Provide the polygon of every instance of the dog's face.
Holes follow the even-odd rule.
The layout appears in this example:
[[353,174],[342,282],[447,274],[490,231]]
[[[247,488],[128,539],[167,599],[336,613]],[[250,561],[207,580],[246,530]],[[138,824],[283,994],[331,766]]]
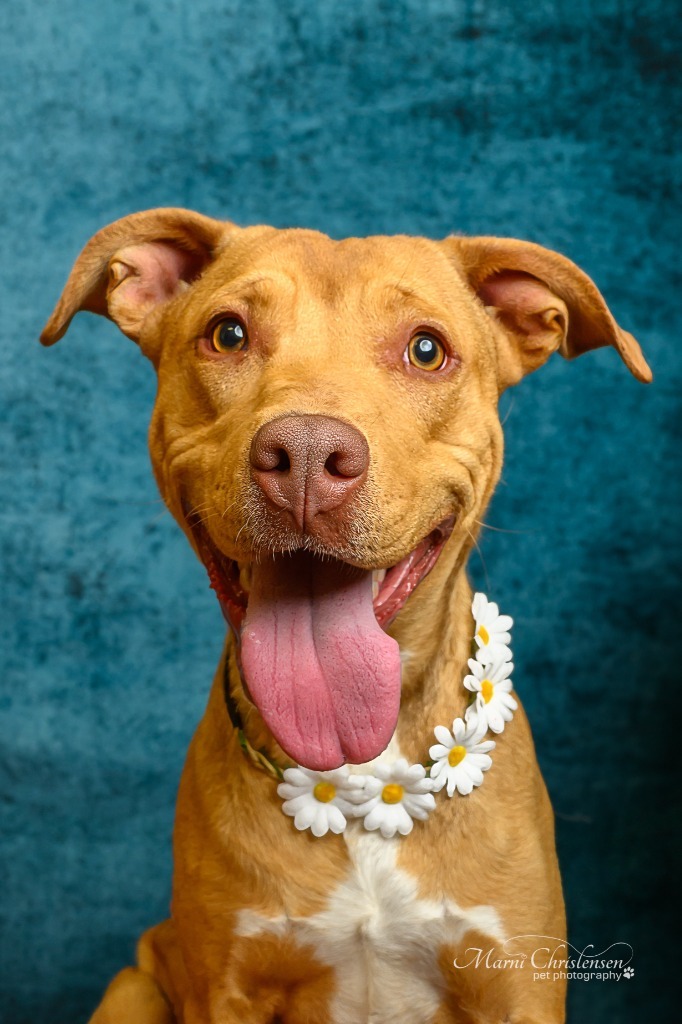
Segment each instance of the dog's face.
[[282,747],[300,763],[320,770],[370,760],[385,748],[395,728],[400,699],[399,647],[386,631],[438,559],[453,563],[476,529],[501,470],[502,434],[497,412],[499,393],[559,350],[567,356],[612,343],[639,380],[651,377],[635,340],[618,328],[593,283],[565,258],[525,242],[451,237],[440,243],[403,236],[333,241],[317,232],[236,227],[181,210],[160,210],[125,218],[96,235],[78,260],[60,302],[42,337],[47,344],[58,339],[81,307],[111,316],[157,366],[159,385],[150,434],[152,461],[162,495],[208,570],[226,617],[238,638],[244,686]]

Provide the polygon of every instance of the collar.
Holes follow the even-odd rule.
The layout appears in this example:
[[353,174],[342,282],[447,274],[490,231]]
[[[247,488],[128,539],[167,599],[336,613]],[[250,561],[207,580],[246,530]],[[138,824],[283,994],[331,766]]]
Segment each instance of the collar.
[[284,777],[284,770],[263,751],[252,746],[245,735],[243,720],[237,704],[231,691],[229,673],[229,658],[227,654],[224,661],[223,678],[223,691],[226,709],[231,723],[236,733],[239,744],[245,756],[258,768],[266,772],[272,777],[281,781]]

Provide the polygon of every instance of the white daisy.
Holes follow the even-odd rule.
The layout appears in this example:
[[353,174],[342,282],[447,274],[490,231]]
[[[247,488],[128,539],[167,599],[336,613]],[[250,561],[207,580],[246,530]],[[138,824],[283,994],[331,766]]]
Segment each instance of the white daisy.
[[489,753],[496,746],[494,741],[481,741],[486,729],[486,724],[481,720],[472,707],[468,710],[466,722],[460,718],[454,720],[451,732],[443,726],[437,726],[434,731],[436,738],[439,742],[430,748],[429,755],[434,762],[430,771],[434,790],[439,791],[447,784],[447,791],[449,798],[453,796],[455,789],[462,795],[468,795],[474,787],[480,786],[483,781],[483,773],[493,765]]
[[328,771],[315,771],[300,766],[286,769],[283,774],[284,782],[278,786],[277,793],[284,801],[282,808],[285,814],[294,817],[294,825],[299,830],[311,829],[314,836],[320,837],[331,831],[337,834],[344,832],[349,817],[354,816],[354,805],[365,799],[364,786],[367,777],[359,775],[350,775],[347,766]]
[[402,835],[408,835],[413,829],[413,819],[424,820],[435,807],[435,801],[431,791],[433,787],[431,780],[427,778],[425,768],[419,764],[410,766],[404,757],[389,765],[376,764],[373,769],[374,777],[367,780],[366,792],[371,794],[369,799],[356,809],[356,814],[364,817],[364,827],[371,831],[379,829],[384,838],[392,838],[397,831]]
[[463,682],[465,687],[476,694],[475,708],[480,720],[485,722],[487,728],[497,734],[503,732],[506,722],[510,722],[518,706],[516,699],[511,695],[512,683],[510,677],[514,667],[511,661],[485,665],[470,658],[468,663],[472,674],[465,677]]
[[476,623],[475,640],[478,647],[475,658],[483,664],[488,664],[499,661],[507,661],[511,660],[512,655],[508,645],[511,639],[510,630],[513,624],[513,619],[506,615],[500,615],[498,605],[494,602],[488,602],[487,597],[481,593],[476,593],[472,603],[472,612]]

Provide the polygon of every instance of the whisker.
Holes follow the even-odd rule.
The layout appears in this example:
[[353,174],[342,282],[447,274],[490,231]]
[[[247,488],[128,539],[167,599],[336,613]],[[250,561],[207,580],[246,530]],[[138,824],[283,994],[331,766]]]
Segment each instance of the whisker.
[[468,533],[475,546],[481,561],[486,581],[486,588],[489,593],[490,589],[490,580],[484,556],[480,547],[474,535],[467,528],[467,533]]
[[212,507],[212,502],[204,502],[196,505],[186,514],[190,515],[197,514],[207,510]]
[[146,521],[146,525],[152,524],[157,522],[164,518],[165,515],[170,515],[169,510],[165,508],[160,510],[157,514],[150,519]]
[[475,524],[482,528],[501,533],[519,535],[528,535],[536,531],[526,530],[515,530],[499,528],[478,520],[473,520]]
[[254,511],[247,518],[240,528],[235,538],[235,543],[236,545],[241,534],[249,525],[251,521],[258,512]]
[[221,514],[216,510],[209,514],[203,514],[200,516],[193,516],[193,525],[202,525],[206,523],[209,519]]
[[237,504],[239,499],[235,499],[229,504],[225,508],[221,514],[221,518],[224,519],[227,513]]
[[510,398],[510,403],[503,420],[501,422],[501,426],[504,426],[512,411],[514,407],[515,403],[515,397],[513,394]]
[[212,502],[205,502],[194,506],[192,509],[185,513],[185,519],[188,524],[193,525],[199,525],[203,520],[203,514],[215,507]]

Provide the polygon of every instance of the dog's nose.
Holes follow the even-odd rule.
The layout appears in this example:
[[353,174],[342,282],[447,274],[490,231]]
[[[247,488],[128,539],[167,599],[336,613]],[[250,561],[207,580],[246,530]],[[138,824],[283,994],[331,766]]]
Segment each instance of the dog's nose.
[[320,515],[342,507],[366,480],[369,462],[369,449],[366,439],[358,429],[339,419],[317,415],[284,415],[263,425],[253,438],[250,455],[252,477],[273,505],[290,512],[299,531],[314,531],[314,520]]

